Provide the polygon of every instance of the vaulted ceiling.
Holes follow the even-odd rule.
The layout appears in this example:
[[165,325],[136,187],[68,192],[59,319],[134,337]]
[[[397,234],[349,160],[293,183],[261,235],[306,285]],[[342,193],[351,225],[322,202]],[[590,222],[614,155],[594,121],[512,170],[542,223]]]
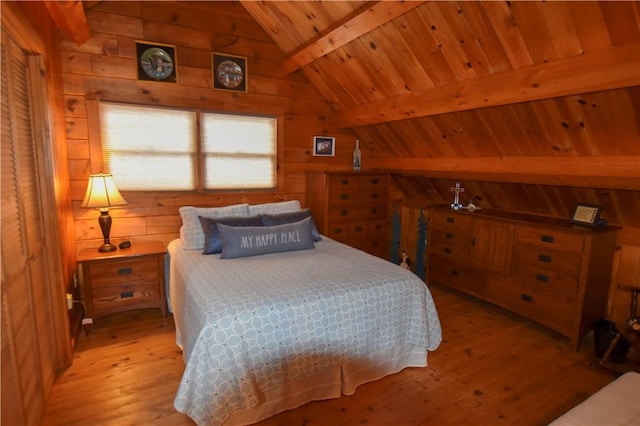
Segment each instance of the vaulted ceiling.
[[[242,4],[284,52],[282,73],[303,72],[333,107],[335,115],[327,118],[328,126],[352,127],[373,158],[372,165],[432,177],[446,177],[491,178],[492,172],[504,181],[540,183],[539,174],[547,175],[542,182],[584,186],[638,187],[640,142],[640,5],[636,2],[524,2],[494,1],[344,2],[259,2],[242,0]],[[605,178],[593,169],[618,169],[623,176]],[[548,175],[559,170],[566,170],[549,182]]]
[[[631,189],[640,189],[640,2],[628,1],[263,1],[240,0],[241,4],[283,51],[282,74],[303,73],[321,93],[335,112],[326,118],[327,128],[351,128],[360,140],[370,167],[383,168],[409,175],[449,179],[460,178],[517,183]],[[53,18],[58,8],[59,26],[64,29],[78,10],[78,2],[49,2]],[[71,37],[82,43],[83,30],[70,28]],[[85,1],[85,8],[102,2]]]

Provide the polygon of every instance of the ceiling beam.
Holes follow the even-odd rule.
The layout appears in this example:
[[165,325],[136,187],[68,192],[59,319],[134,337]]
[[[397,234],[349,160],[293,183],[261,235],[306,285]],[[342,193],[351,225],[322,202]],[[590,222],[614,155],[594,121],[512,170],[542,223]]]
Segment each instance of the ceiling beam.
[[629,87],[640,85],[640,44],[612,47],[604,50],[553,62],[490,75],[479,79],[467,80],[357,106],[341,110],[328,120],[330,125],[340,128],[355,127],[447,113],[578,94]]
[[370,159],[368,163],[370,168],[408,176],[419,176],[457,180],[469,179],[483,181],[548,185],[597,188],[640,190],[640,156],[561,156],[551,157],[469,157],[465,158],[455,157],[427,158],[384,158]]
[[318,36],[304,44],[286,57],[283,62],[282,69],[285,75],[295,71],[373,30],[423,4],[425,1],[381,1],[379,2],[369,2],[322,32]]
[[82,2],[77,0],[60,0],[56,1],[45,1],[44,3],[52,19],[58,28],[64,32],[66,36],[78,46],[82,45],[90,39],[91,35],[83,7]]

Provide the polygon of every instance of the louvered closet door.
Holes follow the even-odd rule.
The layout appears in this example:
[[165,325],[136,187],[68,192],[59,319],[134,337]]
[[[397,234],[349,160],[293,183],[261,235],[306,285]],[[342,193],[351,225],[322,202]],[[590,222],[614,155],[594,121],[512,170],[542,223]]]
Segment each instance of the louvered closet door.
[[47,396],[55,376],[56,357],[55,336],[51,304],[52,268],[47,257],[43,224],[35,139],[33,133],[34,126],[31,102],[28,57],[3,30],[2,35],[2,58],[1,81],[2,86],[1,173],[1,240],[2,262],[1,308],[2,330],[1,352],[2,358],[2,424],[39,424],[43,414]]

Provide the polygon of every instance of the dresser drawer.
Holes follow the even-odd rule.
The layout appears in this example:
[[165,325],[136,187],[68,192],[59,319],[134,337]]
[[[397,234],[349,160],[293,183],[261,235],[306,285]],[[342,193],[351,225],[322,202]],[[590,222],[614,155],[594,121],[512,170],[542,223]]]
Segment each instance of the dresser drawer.
[[372,238],[379,238],[386,239],[388,226],[386,220],[373,220],[368,222],[368,226],[369,234]]
[[528,284],[533,288],[541,288],[552,294],[559,294],[573,295],[577,294],[578,280],[577,274],[538,268],[534,266],[526,264],[521,264],[516,267],[512,275],[515,282]]
[[108,313],[122,311],[127,305],[135,305],[149,303],[159,302],[161,297],[157,281],[150,281],[140,283],[98,288],[93,291],[93,308],[95,316],[100,316]]
[[571,274],[579,275],[582,256],[578,253],[570,251],[561,251],[551,250],[546,247],[527,244],[517,243],[515,253],[515,258],[516,268],[519,265],[529,265],[547,270],[560,271]]
[[343,188],[338,188],[337,190],[330,192],[328,197],[330,203],[333,208],[337,208],[342,205],[351,206],[353,203],[358,201],[360,197],[359,191],[355,188],[351,187],[347,187]]
[[354,176],[330,176],[327,181],[328,183],[328,189],[330,193],[339,193],[343,191],[358,191],[359,181],[358,177]]
[[554,229],[536,228],[522,225],[517,228],[517,236],[516,238],[517,244],[526,244],[553,250],[582,254],[584,245],[584,237],[580,234],[563,232]]
[[387,215],[387,204],[383,200],[382,202],[372,203],[351,203],[342,205],[340,204],[336,205],[329,210],[329,215],[328,220],[330,224],[351,221],[364,221],[371,220],[386,219]]
[[462,264],[455,263],[449,258],[433,254],[429,260],[429,273],[428,278],[429,282],[435,282],[481,298],[485,298],[486,275]]
[[468,244],[467,246],[449,243],[448,241],[439,241],[431,241],[431,253],[449,261],[456,260],[454,261],[470,263],[471,247]]
[[436,244],[444,246],[470,247],[471,243],[471,239],[470,234],[461,232],[457,230],[453,229],[434,229],[431,234],[431,240],[432,244]]
[[443,232],[452,232],[456,234],[463,235],[465,234],[470,235],[472,230],[472,219],[470,216],[458,214],[452,211],[448,212],[436,211],[433,215],[430,221],[430,225],[434,231]]
[[567,334],[571,328],[575,306],[575,297],[565,296],[559,296],[538,287],[519,282],[515,279],[511,281],[492,281],[488,284],[486,289],[488,300],[510,310],[549,327],[563,334]]
[[158,280],[159,273],[157,257],[149,257],[147,258],[135,258],[102,262],[94,262],[89,265],[88,270],[90,277],[92,288],[117,285],[123,283],[128,283],[149,280]]

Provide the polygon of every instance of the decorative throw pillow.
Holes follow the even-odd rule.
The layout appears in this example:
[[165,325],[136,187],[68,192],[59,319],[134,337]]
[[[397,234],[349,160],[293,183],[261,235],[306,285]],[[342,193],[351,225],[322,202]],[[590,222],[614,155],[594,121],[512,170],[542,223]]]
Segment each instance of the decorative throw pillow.
[[219,253],[222,251],[223,245],[218,229],[218,224],[222,224],[235,227],[258,226],[262,226],[262,221],[260,216],[246,216],[217,218],[208,218],[199,216],[204,235],[204,244],[203,255]]
[[292,212],[276,214],[265,214],[261,215],[262,221],[262,225],[267,226],[281,225],[282,224],[297,222],[308,217],[311,218],[310,223],[312,235],[314,242],[320,241],[321,237],[318,231],[315,223],[311,214],[311,212],[309,208]]
[[300,210],[301,208],[300,202],[297,200],[290,200],[292,201],[287,201],[254,205],[249,205],[249,215],[271,214],[275,214],[296,211]]
[[180,230],[180,235],[184,249],[197,249],[202,250],[204,246],[204,234],[198,217],[217,218],[239,216],[249,216],[249,205],[245,203],[221,207],[206,207],[183,206],[178,209],[182,219],[182,226]]
[[233,227],[218,223],[218,228],[223,244],[221,259],[228,259],[274,253],[311,249],[315,248],[311,234],[310,217],[298,222],[268,227]]

